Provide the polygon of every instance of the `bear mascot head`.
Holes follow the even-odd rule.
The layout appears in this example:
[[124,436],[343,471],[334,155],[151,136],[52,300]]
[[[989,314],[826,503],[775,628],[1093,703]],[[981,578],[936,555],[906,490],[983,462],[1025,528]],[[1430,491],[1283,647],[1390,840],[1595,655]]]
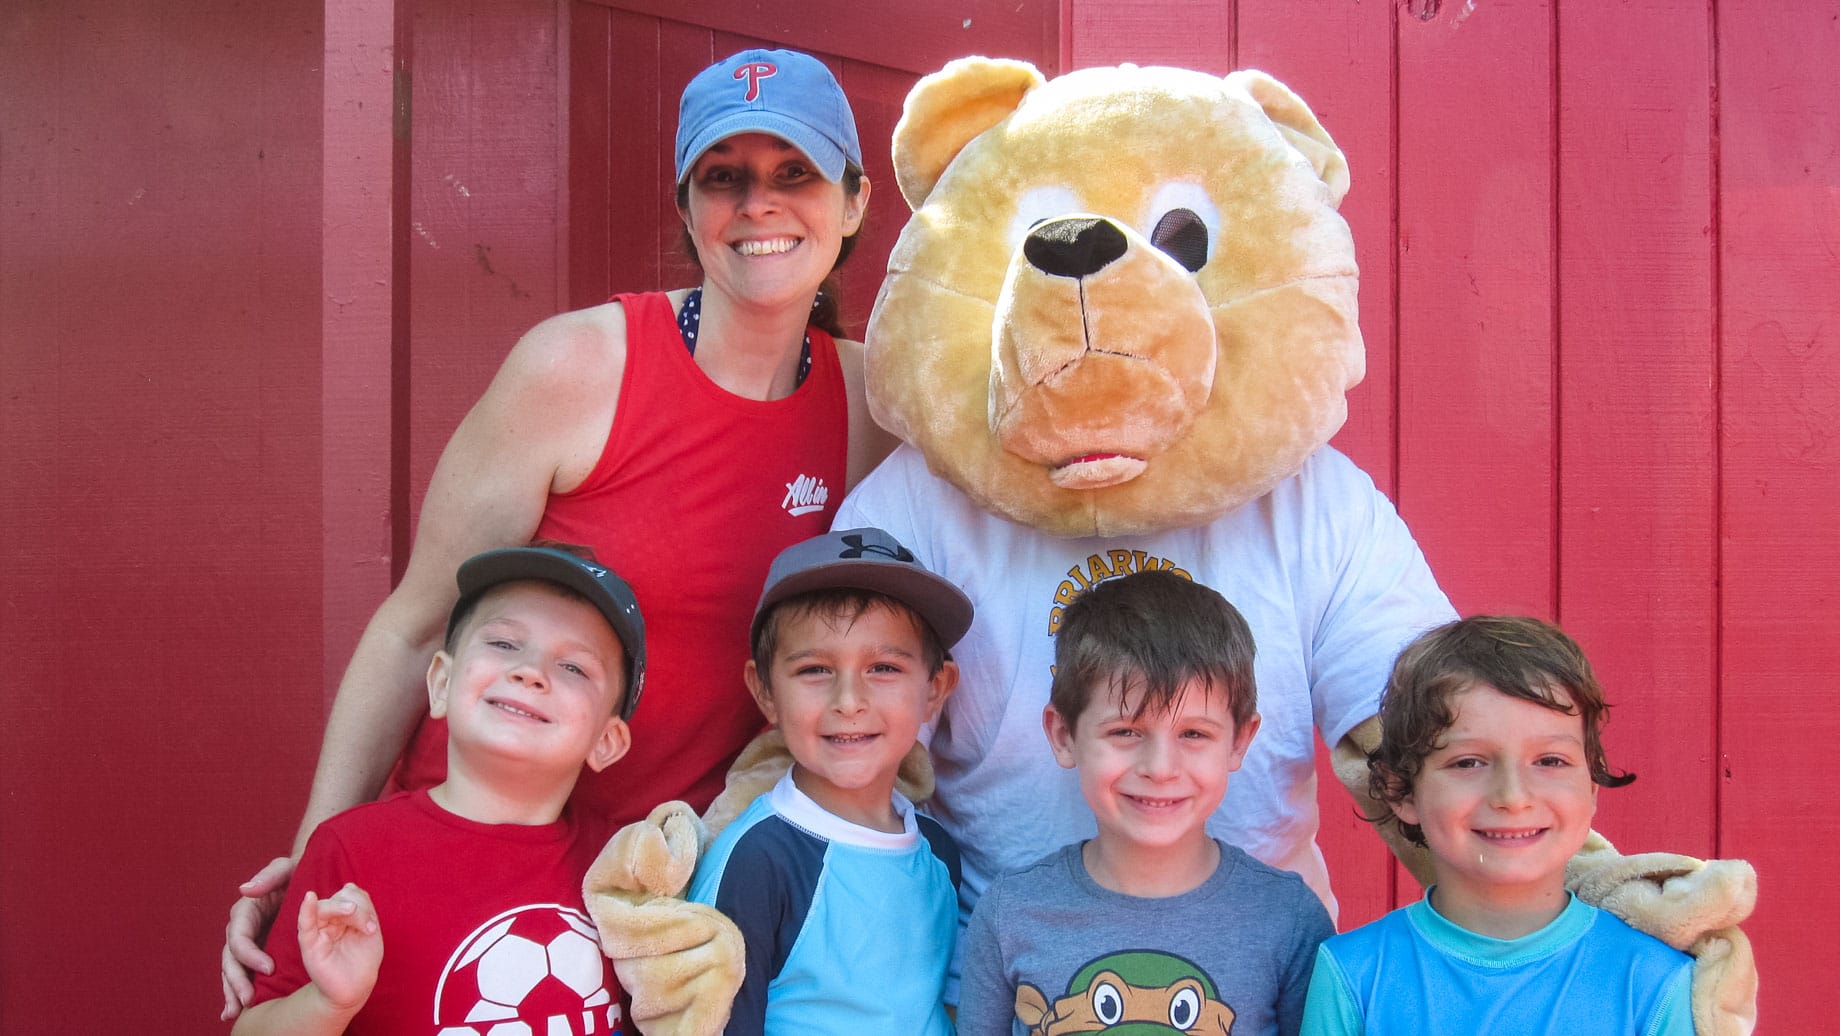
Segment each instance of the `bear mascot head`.
[[1303,102],[1281,83],[1255,70],[1219,77],[1173,68],[1087,69],[1045,83],[1033,66],[1013,61],[962,59],[922,81],[911,94],[893,143],[897,181],[914,212],[897,243],[870,322],[867,376],[876,421],[922,451],[934,471],[993,512],[1053,534],[1115,534],[1202,524],[1269,490],[1326,442],[1346,418],[1345,394],[1363,375],[1353,242],[1337,207],[1350,183],[1343,156]]

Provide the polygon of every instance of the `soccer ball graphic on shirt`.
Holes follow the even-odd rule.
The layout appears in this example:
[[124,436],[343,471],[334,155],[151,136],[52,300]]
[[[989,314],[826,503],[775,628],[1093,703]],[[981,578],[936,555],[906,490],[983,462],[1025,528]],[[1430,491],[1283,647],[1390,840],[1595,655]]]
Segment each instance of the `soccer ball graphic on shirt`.
[[621,1031],[621,1008],[607,987],[605,962],[593,924],[581,911],[557,904],[517,907],[485,922],[462,942],[446,965],[435,994],[436,1036],[608,1036]]

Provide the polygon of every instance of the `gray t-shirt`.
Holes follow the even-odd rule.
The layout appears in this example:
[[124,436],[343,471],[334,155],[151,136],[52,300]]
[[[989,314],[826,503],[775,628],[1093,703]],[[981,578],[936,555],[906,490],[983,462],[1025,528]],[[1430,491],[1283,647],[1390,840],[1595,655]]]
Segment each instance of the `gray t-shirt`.
[[1133,1021],[1150,1022],[1185,1033],[1296,1036],[1317,946],[1335,931],[1324,907],[1298,875],[1267,866],[1223,841],[1219,867],[1202,886],[1178,896],[1144,899],[1107,890],[1089,877],[1077,842],[993,883],[975,908],[966,937],[958,1023],[959,1036],[1017,1036],[1100,1031]]

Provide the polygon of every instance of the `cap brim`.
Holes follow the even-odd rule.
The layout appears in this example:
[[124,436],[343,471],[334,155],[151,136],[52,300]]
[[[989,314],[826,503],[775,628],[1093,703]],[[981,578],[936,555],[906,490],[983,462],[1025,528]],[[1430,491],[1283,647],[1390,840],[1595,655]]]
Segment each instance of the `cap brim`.
[[755,132],[768,134],[784,141],[802,152],[828,181],[837,182],[842,178],[848,160],[846,154],[823,133],[800,121],[774,112],[750,110],[730,114],[704,127],[678,157],[677,183],[683,183],[702,154],[720,141],[739,134]]
[[[582,566],[585,562],[552,549],[532,547],[497,550],[475,556],[462,564],[455,578],[460,592],[452,616],[457,616],[464,605],[494,587],[511,581],[536,580],[559,584],[577,593],[596,607],[614,631],[626,655],[627,684],[622,711],[623,718],[630,718],[643,688],[646,655],[644,627],[635,596],[622,577],[597,563],[593,563],[626,589],[627,601],[622,601]],[[450,615],[449,634],[453,630]]]
[[883,594],[910,606],[931,626],[945,648],[949,649],[961,640],[971,625],[974,607],[968,597],[953,583],[921,567],[888,563],[884,561],[838,560],[802,569],[783,578],[764,593],[756,612],[755,627],[771,607],[788,598],[811,591],[833,589],[858,589]]

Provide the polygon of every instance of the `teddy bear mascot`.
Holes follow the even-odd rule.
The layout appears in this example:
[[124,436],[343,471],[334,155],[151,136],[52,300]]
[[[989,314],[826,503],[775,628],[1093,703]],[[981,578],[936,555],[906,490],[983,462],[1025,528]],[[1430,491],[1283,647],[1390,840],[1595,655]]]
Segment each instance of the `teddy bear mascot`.
[[[1400,646],[1454,614],[1396,510],[1366,475],[1327,443],[1346,418],[1346,393],[1364,374],[1353,239],[1337,208],[1350,183],[1344,156],[1299,96],[1267,75],[1126,66],[1075,71],[1050,82],[1020,61],[965,57],[922,79],[909,95],[893,141],[894,176],[913,212],[896,245],[867,331],[867,381],[872,414],[905,442],[843,502],[837,527],[881,526],[964,590],[977,607],[974,627],[954,650],[962,678],[929,741],[937,784],[931,811],[960,843],[966,912],[992,877],[1092,833],[1075,775],[1057,766],[1040,733],[1059,615],[1080,592],[1108,578],[1156,567],[1212,585],[1243,612],[1255,633],[1262,728],[1210,829],[1268,863],[1298,872],[1334,910],[1324,861],[1316,845],[1315,732],[1333,749],[1337,775],[1372,817],[1364,753],[1378,741],[1377,700]],[[590,879],[589,898],[645,1033],[719,1030],[722,984],[739,980],[719,915],[669,899],[687,878],[701,832],[686,808],[672,805],[618,838]],[[1754,874],[1746,864],[1655,853],[1625,857],[1596,835],[1570,870],[1581,896],[1697,957],[1694,1011],[1702,1036],[1750,1031],[1756,974],[1739,923],[1754,905]],[[785,759],[763,743],[744,756],[710,819],[731,815],[784,771]],[[1422,882],[1426,863],[1389,822],[1376,827]]]

